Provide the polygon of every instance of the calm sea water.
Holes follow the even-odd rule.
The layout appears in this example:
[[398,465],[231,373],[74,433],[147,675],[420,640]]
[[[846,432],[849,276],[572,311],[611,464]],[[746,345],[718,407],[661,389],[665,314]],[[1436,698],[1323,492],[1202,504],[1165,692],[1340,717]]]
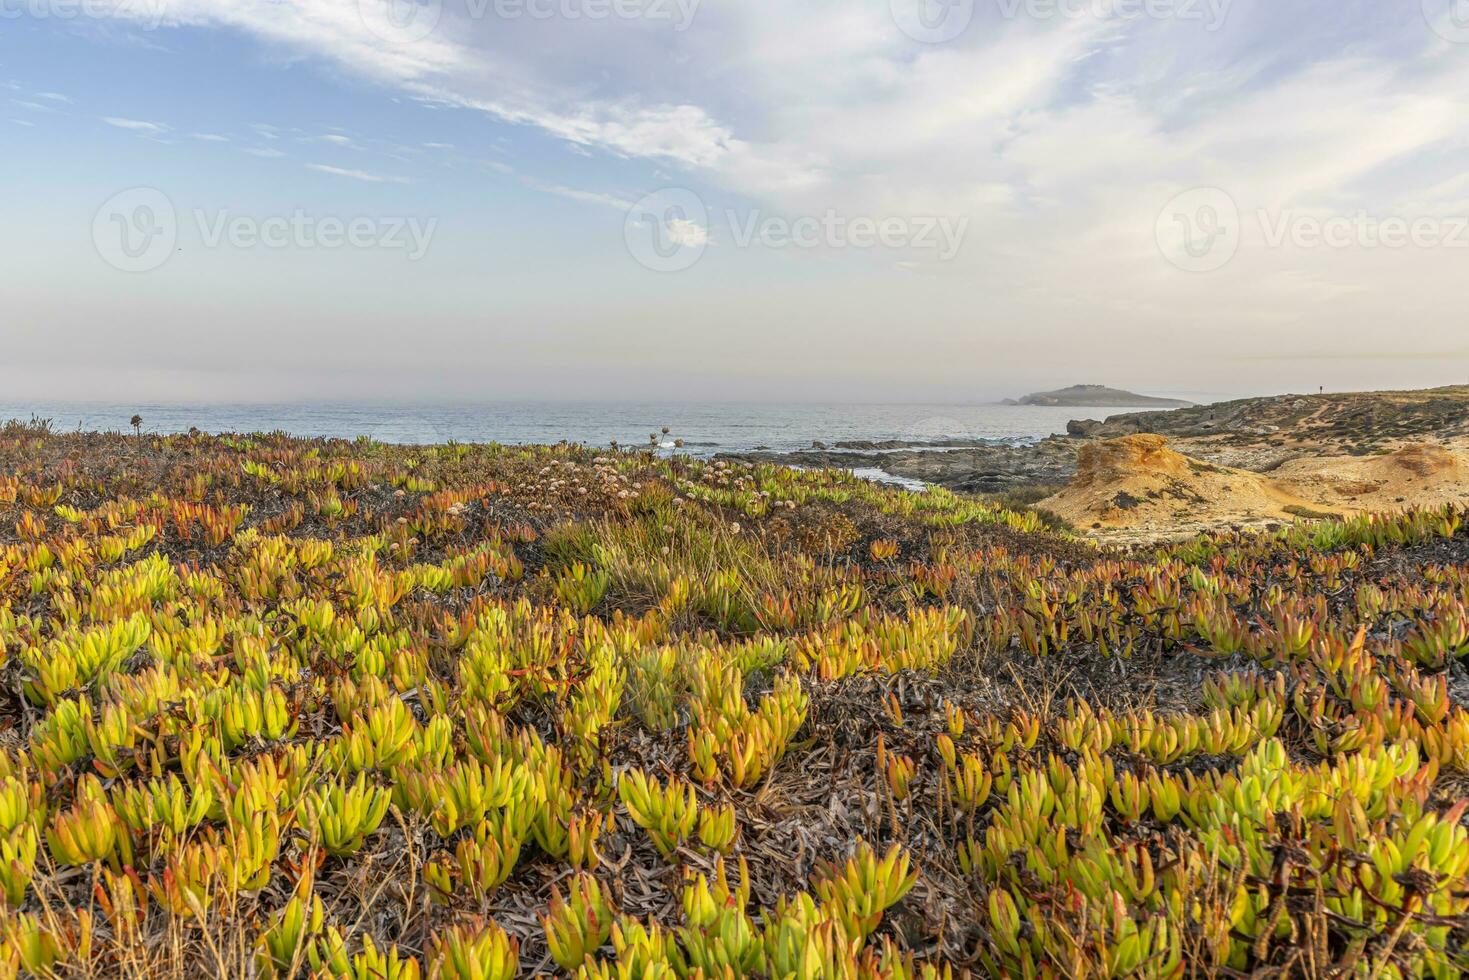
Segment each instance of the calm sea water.
[[0,419],[49,418],[56,430],[130,431],[129,420],[135,413],[142,416],[144,431],[160,433],[184,431],[192,427],[212,433],[282,430],[299,436],[370,437],[380,441],[418,444],[444,442],[554,443],[563,440],[595,446],[646,444],[651,433],[663,444],[682,438],[686,452],[701,455],[765,448],[782,452],[810,447],[814,439],[830,444],[846,440],[937,440],[947,438],[1031,441],[1063,431],[1071,418],[1104,417],[1127,409],[1084,409],[993,405],[679,404],[538,403],[524,402],[469,405],[378,406],[363,404],[128,404],[0,402]]

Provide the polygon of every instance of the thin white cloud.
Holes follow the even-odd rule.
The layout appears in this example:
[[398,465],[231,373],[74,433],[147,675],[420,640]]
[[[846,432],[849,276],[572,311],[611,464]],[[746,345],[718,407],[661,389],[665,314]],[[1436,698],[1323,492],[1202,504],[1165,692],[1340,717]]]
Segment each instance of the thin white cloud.
[[601,205],[625,212],[632,206],[633,201],[614,195],[591,191],[561,185],[545,183],[525,177],[522,182],[535,190],[580,202]]
[[242,151],[256,157],[267,159],[272,159],[286,157],[285,153],[277,149],[269,147],[248,147]]
[[52,92],[39,92],[36,97],[64,104],[72,104],[72,99],[64,94]]
[[322,142],[325,142],[334,145],[351,148],[358,148],[357,145],[351,138],[341,134],[334,133],[322,134],[318,139]]
[[231,142],[230,138],[221,134],[207,133],[195,133],[190,136],[197,141],[205,142],[226,143]]
[[26,120],[13,118],[9,121],[16,125],[33,128],[36,124],[34,122]]
[[[727,152],[732,132],[697,104],[675,99],[651,101],[629,94],[624,98],[587,99],[580,83],[548,77],[522,38],[501,30],[512,22],[472,24],[481,37],[462,36],[448,20],[424,38],[397,35],[392,24],[375,22],[372,4],[341,3],[336,0],[304,0],[286,5],[266,0],[239,0],[224,6],[204,0],[153,0],[146,13],[166,26],[224,26],[239,29],[287,48],[325,56],[361,74],[400,86],[410,95],[426,103],[479,109],[511,123],[535,126],[574,145],[601,148],[624,156],[664,158],[694,166],[710,166]],[[566,48],[567,64],[584,65],[586,55],[605,47],[605,40],[584,32],[582,38]],[[672,25],[655,19],[643,26],[628,22],[648,39],[673,37]],[[647,42],[628,48],[628,58],[648,59]],[[121,17],[142,16],[124,4],[115,12]],[[480,46],[486,36],[500,36],[490,50]],[[577,29],[572,21],[560,21],[554,27]]]
[[163,124],[146,121],[120,117],[103,117],[102,121],[108,125],[122,129],[148,135],[158,135],[168,131],[169,127]]
[[329,165],[314,163],[307,163],[307,169],[326,174],[344,177],[368,183],[399,183],[404,184],[412,182],[407,178],[396,176],[380,175],[357,169],[342,168]]

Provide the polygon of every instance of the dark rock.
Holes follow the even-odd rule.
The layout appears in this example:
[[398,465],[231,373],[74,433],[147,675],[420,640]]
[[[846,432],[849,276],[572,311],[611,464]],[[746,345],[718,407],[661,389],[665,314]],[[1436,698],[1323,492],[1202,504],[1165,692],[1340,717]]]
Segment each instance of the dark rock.
[[1076,437],[1090,437],[1102,428],[1105,423],[1095,420],[1070,420],[1067,425],[1067,434]]
[[[1066,437],[1053,437],[1032,445],[982,444],[949,448],[934,448],[934,444],[918,444],[930,448],[896,448],[878,452],[876,448],[808,450],[787,453],[755,452],[719,457],[737,461],[786,463],[800,466],[857,469],[877,468],[893,476],[916,480],[967,492],[993,493],[1042,484],[1058,486],[1067,482],[1075,471],[1076,441]],[[854,443],[862,446],[882,447],[885,443]]]

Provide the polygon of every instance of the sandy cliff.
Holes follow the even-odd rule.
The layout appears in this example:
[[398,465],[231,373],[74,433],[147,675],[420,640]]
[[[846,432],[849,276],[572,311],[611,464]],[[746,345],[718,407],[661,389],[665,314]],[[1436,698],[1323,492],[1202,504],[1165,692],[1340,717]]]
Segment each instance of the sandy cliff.
[[1063,490],[1039,503],[1088,534],[1115,540],[1143,540],[1186,536],[1201,529],[1229,526],[1258,526],[1300,519],[1452,503],[1469,503],[1469,444],[1441,445],[1414,443],[1375,456],[1313,456],[1294,459],[1265,474],[1205,461],[1177,452],[1162,435],[1140,434],[1085,444],[1078,452],[1076,474]]

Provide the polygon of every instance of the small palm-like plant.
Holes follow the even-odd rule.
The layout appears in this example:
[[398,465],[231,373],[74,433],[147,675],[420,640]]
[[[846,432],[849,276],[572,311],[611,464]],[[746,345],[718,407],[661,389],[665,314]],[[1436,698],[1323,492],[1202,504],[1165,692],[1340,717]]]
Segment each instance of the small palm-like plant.
[[609,937],[613,923],[612,907],[602,884],[589,874],[583,872],[576,875],[568,887],[567,897],[563,899],[560,888],[553,888],[552,898],[546,914],[540,918],[552,957],[565,971],[575,972]]
[[519,966],[519,942],[508,937],[502,928],[492,920],[480,920],[474,923],[451,926],[439,932],[432,940],[429,976],[450,980],[515,980]]
[[604,570],[594,568],[582,562],[576,562],[563,570],[556,580],[555,589],[557,595],[570,609],[581,615],[587,614],[600,603],[605,596],[611,583],[611,575]]
[[81,785],[76,803],[70,809],[54,813],[46,831],[47,843],[53,859],[60,865],[83,866],[99,860],[115,860],[119,846],[126,844],[126,832],[120,828],[118,819],[95,777],[88,777]]
[[354,783],[348,788],[335,780],[303,798],[303,824],[332,856],[348,856],[357,852],[364,845],[366,836],[376,831],[386,815],[391,798],[388,790],[369,784],[364,773],[359,773]]
[[725,804],[720,806],[704,808],[699,813],[698,835],[701,843],[713,851],[726,855],[734,845],[738,829],[733,805]]
[[843,864],[829,866],[825,875],[816,877],[812,883],[826,910],[843,925],[847,935],[867,938],[881,922],[884,912],[903,898],[916,882],[918,872],[910,870],[910,857],[902,847],[895,845],[880,860],[869,845],[862,841],[852,856]]
[[520,854],[522,841],[511,821],[502,819],[483,820],[475,829],[473,836],[460,841],[455,853],[459,878],[471,895],[477,899],[483,899],[508,878],[513,871]]
[[306,957],[308,948],[323,929],[324,910],[320,898],[311,893],[309,879],[303,881],[304,890],[299,889],[276,916],[274,920],[260,935],[255,965],[264,977],[292,976]]
[[622,774],[618,785],[620,797],[631,819],[648,833],[658,851],[665,857],[669,856],[693,833],[698,815],[698,805],[696,791],[692,785],[673,782],[665,785],[638,769],[629,769]]
[[0,888],[7,904],[13,908],[21,905],[34,872],[38,847],[38,834],[31,824],[22,824],[0,838]]

